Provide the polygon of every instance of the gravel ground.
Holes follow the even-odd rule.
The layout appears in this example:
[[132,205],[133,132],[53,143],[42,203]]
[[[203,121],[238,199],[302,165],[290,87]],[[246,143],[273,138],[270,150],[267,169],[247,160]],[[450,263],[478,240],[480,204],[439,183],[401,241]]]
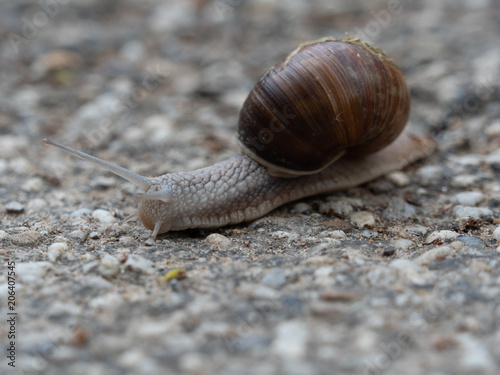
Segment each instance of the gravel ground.
[[[498,374],[500,366],[500,278],[498,257],[500,236],[500,78],[500,2],[493,0],[404,1],[300,0],[283,2],[264,0],[169,1],[19,0],[0,4],[0,169],[1,225],[0,335],[5,348],[9,347],[7,262],[16,262],[16,368],[9,367],[5,349],[0,360],[1,374]],[[339,193],[291,203],[254,222],[226,228],[169,233],[152,242],[140,222],[117,226],[118,221],[136,210],[135,187],[114,176],[41,145],[41,139],[48,136],[148,176],[201,167],[238,153],[234,137],[238,110],[255,81],[268,68],[302,42],[328,35],[341,38],[346,31],[381,46],[402,67],[411,89],[413,107],[409,126],[417,133],[434,135],[440,147],[431,157],[371,183]]]

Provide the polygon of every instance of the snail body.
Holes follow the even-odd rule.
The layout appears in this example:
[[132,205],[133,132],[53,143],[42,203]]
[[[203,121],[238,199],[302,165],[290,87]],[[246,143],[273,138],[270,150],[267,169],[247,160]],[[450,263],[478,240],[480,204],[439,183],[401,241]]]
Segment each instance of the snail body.
[[172,173],[150,178],[141,176],[118,166],[46,139],[44,143],[54,146],[80,158],[87,160],[128,180],[143,190],[144,194],[138,194],[139,206],[138,213],[127,218],[139,217],[145,227],[153,231],[152,238],[160,233],[191,228],[208,228],[254,220],[285,203],[308,196],[328,193],[358,185],[397,169],[427,155],[432,151],[434,143],[428,139],[421,139],[402,132],[408,117],[410,99],[403,75],[392,61],[379,50],[365,44],[357,39],[340,40],[325,38],[320,40],[303,44],[264,75],[253,89],[240,111],[239,138],[243,154],[195,171]]

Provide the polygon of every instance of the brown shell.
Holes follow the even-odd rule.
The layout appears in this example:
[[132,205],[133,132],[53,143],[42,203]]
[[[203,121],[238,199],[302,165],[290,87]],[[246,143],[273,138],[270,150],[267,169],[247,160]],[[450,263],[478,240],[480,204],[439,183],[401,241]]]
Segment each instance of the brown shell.
[[267,72],[252,89],[241,110],[239,121],[239,140],[244,152],[262,164],[270,168],[270,172],[279,175],[297,175],[314,173],[324,168],[345,153],[351,156],[363,156],[381,149],[390,143],[401,133],[408,119],[410,104],[409,92],[401,70],[381,51],[355,38],[344,40],[326,38],[303,44]]

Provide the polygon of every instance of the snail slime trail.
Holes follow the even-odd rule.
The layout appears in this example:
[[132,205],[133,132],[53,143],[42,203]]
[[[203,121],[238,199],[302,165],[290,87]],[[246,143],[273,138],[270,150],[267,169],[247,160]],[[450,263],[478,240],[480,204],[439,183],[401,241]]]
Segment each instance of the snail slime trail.
[[[328,37],[303,44],[265,73],[251,91],[239,114],[238,138],[242,154],[199,170],[167,174],[157,177],[144,177],[116,165],[46,139],[44,143],[55,147],[110,171],[133,183],[144,192],[135,196],[139,203],[138,212],[123,221],[139,217],[146,228],[152,230],[152,239],[161,233],[192,228],[209,228],[255,220],[282,204],[309,196],[328,193],[356,186],[403,167],[433,152],[435,144],[431,138],[420,138],[403,131],[409,115],[410,97],[402,72],[382,51],[354,38],[338,39]],[[259,138],[272,122],[276,131],[264,142]],[[284,117],[276,114],[275,108],[289,108],[293,116]]]

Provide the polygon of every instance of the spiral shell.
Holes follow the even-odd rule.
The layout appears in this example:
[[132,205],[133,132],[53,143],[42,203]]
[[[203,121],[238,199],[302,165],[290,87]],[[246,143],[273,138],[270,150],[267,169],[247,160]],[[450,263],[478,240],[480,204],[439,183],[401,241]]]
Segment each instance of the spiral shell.
[[361,157],[377,151],[389,144],[401,133],[407,121],[410,107],[410,95],[402,72],[382,51],[354,38],[344,39],[325,38],[303,44],[263,75],[251,91],[242,108],[239,119],[239,141],[245,153],[266,167],[275,175],[290,176],[317,173],[341,156]]

